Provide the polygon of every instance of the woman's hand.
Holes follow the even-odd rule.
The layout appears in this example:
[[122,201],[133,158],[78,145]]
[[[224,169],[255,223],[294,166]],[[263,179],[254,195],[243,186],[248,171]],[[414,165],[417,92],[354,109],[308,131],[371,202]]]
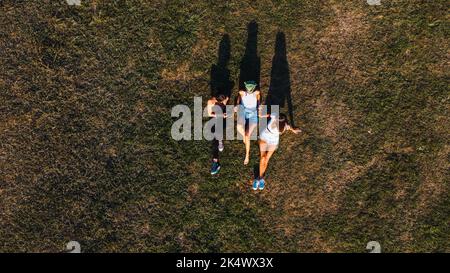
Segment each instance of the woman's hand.
[[270,117],[270,114],[262,114],[263,107],[261,104],[258,108],[258,116],[261,118],[266,118]]
[[303,131],[299,128],[297,128],[291,127],[291,131],[296,134],[298,134],[302,132]]

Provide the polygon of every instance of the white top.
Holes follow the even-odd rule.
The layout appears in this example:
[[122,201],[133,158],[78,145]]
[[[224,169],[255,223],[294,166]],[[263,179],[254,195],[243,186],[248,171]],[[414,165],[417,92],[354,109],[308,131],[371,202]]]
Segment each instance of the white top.
[[260,135],[260,139],[264,140],[267,143],[271,145],[278,145],[279,141],[280,134],[279,130],[277,126],[272,126],[275,120],[275,115],[272,114],[270,117],[271,117],[270,121],[268,123],[266,128],[262,131]]
[[267,125],[266,130],[268,130],[269,133],[277,135],[281,135],[280,134],[278,126],[272,126],[274,121],[275,121],[276,117],[276,115],[272,114],[270,116],[270,120]]
[[251,110],[256,110],[257,108],[257,92],[250,93],[246,92],[245,91],[243,96],[241,96],[241,103],[246,109]]

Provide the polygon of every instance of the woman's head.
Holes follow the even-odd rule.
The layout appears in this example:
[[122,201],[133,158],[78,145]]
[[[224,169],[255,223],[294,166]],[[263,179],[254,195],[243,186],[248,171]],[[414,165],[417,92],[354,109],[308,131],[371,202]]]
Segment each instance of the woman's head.
[[280,132],[283,132],[288,124],[287,116],[285,114],[281,113],[280,113],[277,119],[278,121],[278,127]]
[[244,82],[244,87],[245,85],[246,92],[251,94],[252,93],[256,90],[257,84],[255,81],[248,81]]
[[217,102],[222,103],[223,103],[223,102],[226,98],[226,96],[222,94],[220,96],[219,94],[216,98]]

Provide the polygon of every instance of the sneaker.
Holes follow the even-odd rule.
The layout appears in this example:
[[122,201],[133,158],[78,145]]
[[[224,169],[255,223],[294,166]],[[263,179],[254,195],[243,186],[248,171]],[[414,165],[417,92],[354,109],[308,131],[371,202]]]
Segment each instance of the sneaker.
[[253,190],[257,191],[256,190],[258,189],[260,181],[256,178],[255,178],[253,182]]
[[212,164],[211,171],[211,175],[213,175],[217,174],[220,170],[221,166],[220,168],[220,163],[218,162],[213,162]]
[[223,141],[219,141],[218,148],[218,149],[221,153],[224,149],[224,146]]
[[265,181],[263,178],[259,180],[259,189],[262,190],[264,189],[265,185]]

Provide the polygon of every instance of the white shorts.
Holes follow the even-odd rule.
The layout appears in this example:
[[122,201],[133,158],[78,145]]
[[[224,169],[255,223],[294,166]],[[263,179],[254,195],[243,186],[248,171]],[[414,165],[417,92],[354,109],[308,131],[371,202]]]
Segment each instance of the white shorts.
[[268,129],[264,130],[263,131],[260,135],[260,139],[264,141],[265,142],[270,145],[274,145],[278,146],[279,142],[279,135],[268,132],[267,130]]

